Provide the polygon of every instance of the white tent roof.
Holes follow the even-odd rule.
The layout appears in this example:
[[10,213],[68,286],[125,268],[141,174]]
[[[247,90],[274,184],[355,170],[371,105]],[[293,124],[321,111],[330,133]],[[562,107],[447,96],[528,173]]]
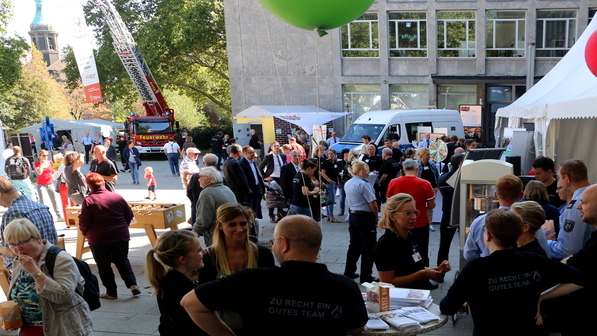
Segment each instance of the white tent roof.
[[531,119],[535,118],[558,119],[585,118],[597,118],[597,77],[591,73],[585,60],[585,49],[588,39],[597,29],[597,20],[592,20],[586,29],[574,45],[553,69],[533,87],[511,105],[498,109],[496,116],[501,117],[509,117]]
[[[57,132],[63,130],[68,130],[71,134],[73,140],[73,144],[77,150],[81,150],[78,145],[78,143],[83,136],[85,132],[89,132],[92,137],[99,131],[104,137],[117,138],[117,128],[122,128],[122,124],[105,121],[101,123],[96,123],[89,120],[74,120],[50,119],[50,121],[54,126],[54,131]],[[39,123],[34,125],[23,128],[21,132],[32,133],[37,140],[40,140],[36,142],[36,146],[41,146],[41,138],[39,130],[43,125]]]
[[313,106],[260,106],[254,105],[236,114],[235,118],[260,118],[275,117],[299,126],[304,129],[307,133],[312,134],[314,125],[321,125],[349,114],[349,112],[332,112]]

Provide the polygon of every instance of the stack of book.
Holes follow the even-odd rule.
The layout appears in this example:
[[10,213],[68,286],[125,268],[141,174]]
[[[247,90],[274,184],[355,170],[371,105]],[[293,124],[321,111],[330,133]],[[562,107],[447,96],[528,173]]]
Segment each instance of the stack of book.
[[439,321],[439,317],[422,307],[406,307],[404,308],[384,313],[381,313],[380,318],[393,327],[401,331],[408,330],[413,330],[421,328],[421,324]]
[[398,309],[404,307],[423,307],[428,309],[434,301],[431,296],[429,290],[425,290],[404,288],[390,288],[390,304],[391,310]]

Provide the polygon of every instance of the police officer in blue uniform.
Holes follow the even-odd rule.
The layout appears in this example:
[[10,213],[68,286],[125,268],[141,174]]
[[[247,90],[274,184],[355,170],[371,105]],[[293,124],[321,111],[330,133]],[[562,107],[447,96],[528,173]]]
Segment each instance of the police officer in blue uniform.
[[582,160],[572,159],[562,163],[558,173],[561,186],[565,189],[573,193],[573,197],[567,208],[560,217],[560,230],[556,241],[555,238],[555,233],[549,233],[547,238],[552,258],[557,259],[563,259],[579,251],[589,239],[592,233],[595,229],[590,225],[582,221],[580,212],[577,208],[580,197],[582,193],[590,184],[588,180],[587,168],[585,164]]

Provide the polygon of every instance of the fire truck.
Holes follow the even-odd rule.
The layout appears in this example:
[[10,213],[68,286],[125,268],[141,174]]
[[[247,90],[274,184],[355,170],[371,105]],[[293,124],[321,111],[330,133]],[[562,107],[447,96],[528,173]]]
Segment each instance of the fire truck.
[[132,112],[128,117],[124,125],[128,139],[133,141],[140,153],[161,153],[163,146],[167,143],[169,138],[174,137],[174,127],[178,125],[174,118],[174,110],[169,108],[137,45],[118,12],[109,0],[95,0],[104,16],[109,28],[115,50],[133,83],[141,99],[146,112],[145,117]]

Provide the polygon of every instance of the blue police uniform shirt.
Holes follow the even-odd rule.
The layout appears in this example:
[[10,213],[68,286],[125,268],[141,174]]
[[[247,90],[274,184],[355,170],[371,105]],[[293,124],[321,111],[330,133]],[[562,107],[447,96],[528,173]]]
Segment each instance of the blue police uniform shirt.
[[350,210],[357,211],[361,211],[372,212],[369,202],[377,201],[375,195],[373,188],[367,181],[360,177],[355,176],[346,182],[344,187]]
[[[480,257],[485,257],[490,255],[490,252],[484,242],[484,234],[486,214],[484,214],[476,218],[470,226],[469,234],[467,237],[463,253],[463,257],[467,260],[471,260]],[[548,258],[551,258],[551,252],[546,238],[542,228],[536,232],[535,237],[538,241],[538,242],[545,251]],[[511,207],[501,206],[498,208],[510,210]]]
[[591,234],[595,229],[594,227],[582,221],[580,211],[576,208],[581,195],[586,188],[586,186],[575,191],[570,203],[560,217],[560,229],[557,241],[548,241],[549,246],[553,258],[565,258],[579,251],[590,238]]

